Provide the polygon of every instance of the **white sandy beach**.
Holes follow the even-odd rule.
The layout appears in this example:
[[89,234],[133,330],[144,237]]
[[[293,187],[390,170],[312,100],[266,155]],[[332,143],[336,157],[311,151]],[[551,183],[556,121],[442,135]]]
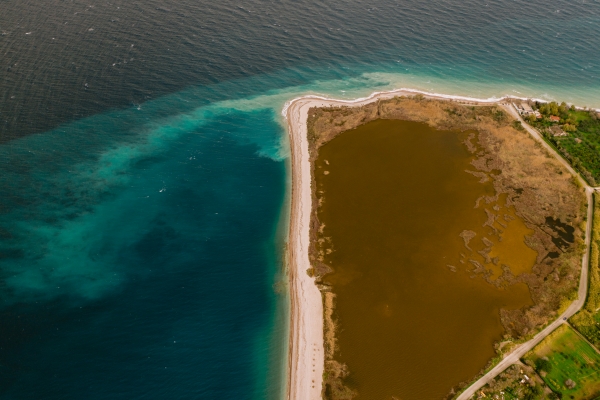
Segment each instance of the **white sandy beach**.
[[290,139],[292,166],[292,195],[288,255],[290,284],[291,314],[288,368],[288,399],[317,399],[321,397],[322,378],[324,362],[323,341],[323,309],[321,295],[312,278],[307,275],[306,271],[310,266],[308,253],[309,239],[309,227],[311,207],[310,169],[306,131],[306,108],[303,101],[295,101],[287,108]]
[[359,106],[382,99],[420,94],[427,98],[452,100],[462,103],[476,104],[480,105],[507,102],[521,98],[510,96],[499,98],[482,99],[423,92],[410,89],[400,89],[392,91],[374,93],[367,97],[354,100],[337,100],[314,95],[308,95],[291,100],[284,107],[282,113],[287,120],[290,140],[292,165],[292,187],[291,214],[288,255],[291,305],[291,316],[288,367],[288,400],[312,400],[321,398],[324,361],[323,328],[323,308],[321,294],[315,284],[314,280],[305,273],[310,266],[308,251],[309,245],[309,232],[311,209],[311,179],[306,124],[309,109],[313,107],[342,106]]

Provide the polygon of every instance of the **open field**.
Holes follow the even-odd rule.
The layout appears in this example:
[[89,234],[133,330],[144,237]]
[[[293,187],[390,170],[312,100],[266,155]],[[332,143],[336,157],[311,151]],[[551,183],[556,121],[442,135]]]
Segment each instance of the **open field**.
[[600,394],[600,354],[594,349],[571,328],[567,325],[563,325],[545,339],[529,353],[524,358],[525,362],[535,367],[538,373],[551,389],[563,398],[578,400],[596,399]]

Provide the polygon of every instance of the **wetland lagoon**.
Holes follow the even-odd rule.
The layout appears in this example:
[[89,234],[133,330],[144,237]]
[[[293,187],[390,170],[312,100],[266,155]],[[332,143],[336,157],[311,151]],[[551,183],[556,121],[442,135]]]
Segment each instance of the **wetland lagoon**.
[[327,400],[371,399],[404,400],[449,398],[476,377],[494,357],[511,350],[517,342],[553,320],[577,295],[587,202],[583,189],[564,166],[535,141],[513,117],[505,104],[463,104],[416,95],[380,99],[354,107],[341,106],[311,107],[307,114],[307,134],[312,177],[312,201],[308,274],[315,277],[323,298],[324,352],[323,397]]
[[[441,399],[460,383],[472,379],[496,355],[494,344],[501,340],[505,331],[502,324],[500,310],[516,310],[533,304],[526,283],[493,284],[508,266],[514,276],[530,272],[539,254],[526,244],[526,237],[534,233],[516,214],[513,206],[507,205],[506,196],[496,196],[492,180],[481,176],[471,164],[475,157],[467,144],[475,132],[435,129],[425,123],[390,119],[378,119],[344,132],[321,146],[314,162],[315,195],[319,203],[318,218],[321,223],[319,245],[321,260],[333,270],[321,279],[334,309],[331,320],[335,325],[335,342],[330,343],[334,359],[346,367],[345,385],[362,399]],[[490,219],[490,212],[499,217]]]

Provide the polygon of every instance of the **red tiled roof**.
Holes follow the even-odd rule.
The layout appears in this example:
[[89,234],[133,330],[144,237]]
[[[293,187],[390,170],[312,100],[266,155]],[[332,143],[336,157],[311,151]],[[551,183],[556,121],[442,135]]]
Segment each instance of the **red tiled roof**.
[[554,122],[558,122],[560,121],[560,117],[552,115],[552,116],[549,117],[550,121]]

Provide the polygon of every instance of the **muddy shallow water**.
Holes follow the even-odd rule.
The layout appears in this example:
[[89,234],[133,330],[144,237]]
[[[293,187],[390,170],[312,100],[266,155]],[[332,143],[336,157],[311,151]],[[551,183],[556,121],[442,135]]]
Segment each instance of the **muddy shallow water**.
[[[515,309],[531,303],[528,288],[522,283],[501,290],[473,273],[476,268],[485,268],[491,280],[500,275],[504,264],[516,275],[530,270],[538,254],[524,244],[525,236],[532,232],[500,198],[495,199],[491,181],[480,183],[480,178],[464,170],[476,171],[469,163],[474,158],[463,142],[469,134],[435,130],[422,123],[394,120],[377,120],[341,134],[320,148],[315,170],[317,196],[321,202],[318,214],[323,230],[324,261],[335,270],[322,280],[331,286],[336,296],[334,316],[338,321],[336,359],[347,365],[350,373],[346,383],[358,392],[361,399],[440,399],[456,385],[475,376],[495,354],[493,344],[502,338],[503,332],[499,312],[501,308]],[[505,216],[489,223],[488,211]]]

